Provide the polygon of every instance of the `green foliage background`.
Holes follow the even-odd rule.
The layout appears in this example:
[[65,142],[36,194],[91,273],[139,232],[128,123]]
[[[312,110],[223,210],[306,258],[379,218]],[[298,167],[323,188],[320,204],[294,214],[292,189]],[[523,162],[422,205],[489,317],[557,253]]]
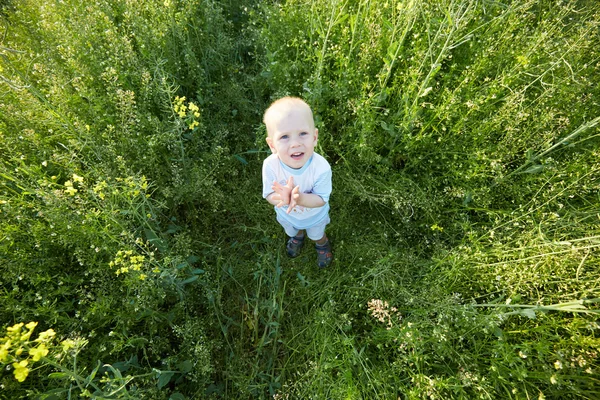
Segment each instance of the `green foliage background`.
[[[12,362],[29,358],[4,336],[0,384],[5,398],[277,398],[353,399],[484,398],[598,398],[599,344],[600,153],[599,148],[600,5],[587,1],[453,1],[291,0],[283,2],[194,0],[62,2],[0,1],[0,323],[4,327],[31,320],[57,332],[56,347],[31,369],[25,382],[15,381]],[[296,260],[285,258],[285,236],[260,193],[260,167],[268,152],[260,117],[270,102],[283,95],[302,96],[313,108],[320,135],[318,150],[333,166],[332,224],[328,227],[336,258],[330,269],[319,270],[310,247]],[[69,339],[81,344],[74,350],[60,350],[59,342]]]

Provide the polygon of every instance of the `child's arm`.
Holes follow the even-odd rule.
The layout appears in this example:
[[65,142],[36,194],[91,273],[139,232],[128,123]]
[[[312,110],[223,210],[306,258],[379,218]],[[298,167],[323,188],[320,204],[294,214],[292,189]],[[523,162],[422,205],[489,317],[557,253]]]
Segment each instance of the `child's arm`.
[[320,195],[309,193],[299,193],[300,186],[294,186],[293,177],[290,176],[285,186],[280,185],[276,180],[273,184],[272,189],[275,191],[266,197],[266,199],[269,203],[277,207],[281,207],[285,205],[289,205],[287,212],[288,214],[297,206],[301,206],[309,208],[316,208],[324,206],[326,202]]
[[266,197],[266,199],[271,205],[275,206],[280,207],[283,205],[284,205],[279,194],[275,192],[272,193]]
[[290,204],[290,209],[297,205],[309,208],[316,208],[324,206],[326,203],[321,196],[311,193],[299,193],[299,186],[297,186],[293,189]]
[[309,208],[317,208],[322,207],[328,202],[331,191],[331,170],[328,165],[325,171],[319,175],[314,184],[311,191],[313,193],[300,193],[298,185],[292,190],[288,212],[297,205]]

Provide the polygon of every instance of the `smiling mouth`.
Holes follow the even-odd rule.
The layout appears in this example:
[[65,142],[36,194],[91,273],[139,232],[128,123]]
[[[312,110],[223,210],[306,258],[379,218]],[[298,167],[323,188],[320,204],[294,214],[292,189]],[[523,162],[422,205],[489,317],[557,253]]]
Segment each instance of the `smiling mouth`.
[[293,153],[291,156],[291,158],[296,160],[301,158],[304,154],[305,153],[300,152],[298,153]]

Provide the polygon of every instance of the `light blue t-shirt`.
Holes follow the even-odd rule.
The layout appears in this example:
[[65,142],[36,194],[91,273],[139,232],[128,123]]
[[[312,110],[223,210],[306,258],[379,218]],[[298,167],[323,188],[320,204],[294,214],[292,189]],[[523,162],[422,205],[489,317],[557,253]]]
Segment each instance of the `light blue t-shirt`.
[[264,160],[262,169],[263,191],[263,198],[265,198],[275,191],[271,188],[275,180],[285,187],[289,177],[293,175],[294,186],[300,186],[300,193],[312,193],[320,196],[325,202],[324,206],[316,208],[310,208],[297,206],[287,215],[288,206],[278,207],[274,207],[278,217],[288,222],[297,229],[305,229],[323,223],[328,216],[329,206],[329,199],[332,189],[332,172],[329,163],[319,154],[313,152],[313,155],[301,169],[294,169],[282,163],[276,154],[272,154]]

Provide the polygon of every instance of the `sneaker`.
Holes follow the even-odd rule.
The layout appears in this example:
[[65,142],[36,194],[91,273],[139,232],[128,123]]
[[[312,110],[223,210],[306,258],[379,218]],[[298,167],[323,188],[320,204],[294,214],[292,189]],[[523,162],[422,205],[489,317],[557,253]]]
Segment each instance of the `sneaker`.
[[327,267],[332,262],[333,258],[332,249],[329,240],[325,244],[321,245],[316,244],[315,246],[317,253],[317,258],[318,266],[321,268]]
[[287,242],[286,248],[288,256],[293,258],[299,256],[299,255],[304,243],[305,236],[299,237],[295,236],[297,237],[290,237]]

